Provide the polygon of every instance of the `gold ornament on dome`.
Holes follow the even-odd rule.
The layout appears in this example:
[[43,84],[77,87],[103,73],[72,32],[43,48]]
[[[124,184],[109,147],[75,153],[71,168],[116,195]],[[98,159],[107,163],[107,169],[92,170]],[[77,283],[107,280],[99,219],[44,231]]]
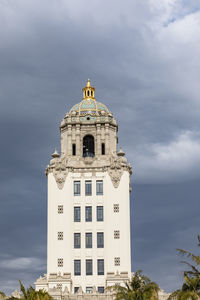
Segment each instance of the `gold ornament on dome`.
[[90,80],[89,78],[86,85],[87,86],[83,88],[83,100],[88,99],[90,99],[94,101],[95,99],[95,88],[91,86]]

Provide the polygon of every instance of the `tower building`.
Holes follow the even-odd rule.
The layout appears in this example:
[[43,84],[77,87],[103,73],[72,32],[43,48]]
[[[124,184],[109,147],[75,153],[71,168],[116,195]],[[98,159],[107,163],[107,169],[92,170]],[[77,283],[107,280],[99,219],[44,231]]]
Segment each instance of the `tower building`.
[[54,289],[75,293],[81,290],[85,293],[89,293],[94,289],[103,294],[105,287],[117,283],[122,284],[131,277],[130,228],[130,178],[132,169],[126,158],[123,149],[117,150],[118,139],[117,135],[118,127],[116,120],[106,106],[95,99],[95,88],[91,86],[89,78],[86,85],[83,89],[83,97],[82,101],[74,105],[64,117],[60,125],[61,143],[61,154],[55,151],[46,170],[48,185],[48,226],[47,249],[47,274],[36,281],[36,290],[44,289],[50,292]]

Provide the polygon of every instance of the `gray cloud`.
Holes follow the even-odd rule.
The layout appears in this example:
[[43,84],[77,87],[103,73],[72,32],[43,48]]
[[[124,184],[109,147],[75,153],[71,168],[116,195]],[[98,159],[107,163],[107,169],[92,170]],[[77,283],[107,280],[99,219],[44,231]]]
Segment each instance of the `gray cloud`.
[[[20,270],[4,268],[4,263],[8,258],[0,256],[0,289],[11,292],[18,284],[17,279],[22,279],[26,285],[32,283],[40,274],[45,272],[46,252],[46,185],[44,170],[55,147],[59,147],[59,124],[65,113],[77,102],[81,100],[81,90],[89,76],[96,88],[96,99],[105,103],[114,114],[119,124],[119,141],[134,169],[134,182],[133,193],[135,206],[132,212],[133,222],[133,269],[142,268],[161,283],[161,287],[169,290],[179,286],[181,277],[176,280],[180,268],[174,250],[184,234],[184,243],[179,246],[191,249],[198,229],[198,219],[196,214],[198,210],[199,180],[199,130],[200,124],[199,79],[199,17],[200,1],[168,0],[126,1],[126,5],[119,0],[105,2],[99,1],[75,1],[1,0],[0,5],[0,99],[1,104],[0,117],[1,154],[0,185],[1,190],[0,203],[0,252],[8,255],[12,261],[19,262],[21,266]],[[41,261],[43,271],[35,269],[31,272],[29,265],[23,264],[21,259],[31,259],[36,262]]]
[[16,258],[4,258],[4,260],[2,261],[0,261],[0,267],[2,268],[15,270],[26,269],[34,268],[35,270],[40,272],[43,271],[44,267],[45,267],[43,262],[41,259],[29,257],[20,257]]

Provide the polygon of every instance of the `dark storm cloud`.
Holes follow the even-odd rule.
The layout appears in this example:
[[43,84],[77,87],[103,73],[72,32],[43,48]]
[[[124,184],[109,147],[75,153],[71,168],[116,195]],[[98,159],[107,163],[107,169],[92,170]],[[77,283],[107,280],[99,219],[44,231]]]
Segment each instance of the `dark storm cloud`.
[[144,269],[148,275],[160,284],[161,287],[169,291],[176,289],[182,280],[183,272],[186,267],[179,262],[184,259],[179,257],[176,252],[176,248],[188,249],[196,253],[200,252],[197,246],[197,235],[199,232],[199,205],[198,196],[200,189],[198,181],[184,183],[164,185],[136,185],[134,191],[134,199],[132,205],[132,233],[133,237],[132,244],[133,269]]
[[200,148],[199,55],[199,16],[200,1],[180,1],[176,0],[158,1],[126,1],[126,5],[118,0],[105,2],[99,1],[49,1],[1,0],[0,5],[0,98],[1,175],[0,230],[0,289],[10,292],[18,285],[17,280],[21,278],[27,284],[32,284],[35,279],[46,270],[46,181],[44,173],[45,168],[55,147],[59,148],[59,125],[66,112],[76,103],[81,100],[81,90],[89,76],[96,88],[96,99],[106,104],[114,114],[119,124],[119,141],[134,168],[134,205],[132,214],[133,220],[133,269],[142,268],[168,290],[178,287],[180,276],[176,274],[180,267],[174,251],[185,232],[184,243],[179,247],[191,248],[198,230],[198,182],[200,175]]

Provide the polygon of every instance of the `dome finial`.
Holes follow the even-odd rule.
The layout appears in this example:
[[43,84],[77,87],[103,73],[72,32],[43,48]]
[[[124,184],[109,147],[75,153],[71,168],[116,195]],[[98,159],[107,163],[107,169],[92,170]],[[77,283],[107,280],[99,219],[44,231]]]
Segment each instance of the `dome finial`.
[[89,77],[87,83],[87,85],[85,86],[90,87],[91,86]]
[[87,84],[86,85],[83,89],[83,100],[86,99],[96,100],[95,99],[95,88],[91,86],[91,82],[89,78],[87,81]]

